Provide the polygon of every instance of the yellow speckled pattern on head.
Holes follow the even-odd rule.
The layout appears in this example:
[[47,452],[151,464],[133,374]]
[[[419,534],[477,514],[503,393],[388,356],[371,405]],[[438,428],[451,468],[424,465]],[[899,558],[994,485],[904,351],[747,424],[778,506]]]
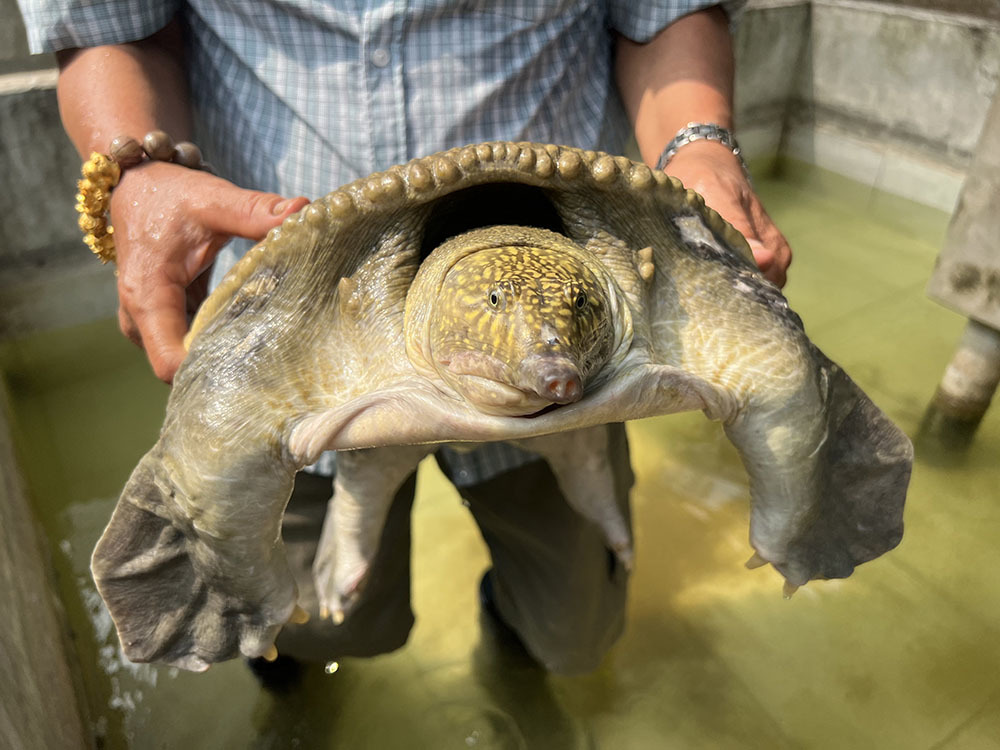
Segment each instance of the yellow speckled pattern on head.
[[588,265],[589,253],[567,238],[544,230],[521,227],[491,227],[453,238],[433,252],[412,291],[408,316],[424,321],[408,332],[408,345],[425,342],[409,352],[414,356],[419,348],[421,359],[468,399],[480,404],[500,398],[511,413],[529,413],[539,408],[539,374],[551,366],[577,373],[580,385],[585,389],[591,375],[599,371],[620,342],[618,312],[610,297],[609,281],[596,263]]
[[534,353],[549,353],[562,355],[580,363],[584,375],[595,354],[608,351],[610,339],[605,293],[596,275],[577,259],[545,247],[506,246],[482,250],[460,259],[446,275],[431,323],[431,349],[438,362],[450,362],[455,355],[469,351],[485,353],[513,370],[527,356]]
[[552,344],[560,350],[576,340],[580,330],[593,327],[594,318],[599,317],[601,310],[601,291],[595,275],[574,258],[559,255],[547,248],[523,247],[503,247],[477,253],[459,261],[446,277],[446,286],[457,291],[456,304],[464,315],[474,317],[476,330],[493,329],[498,337],[493,339],[494,346],[512,334],[504,314],[515,307],[527,327],[540,330],[543,324],[551,325],[559,339]]

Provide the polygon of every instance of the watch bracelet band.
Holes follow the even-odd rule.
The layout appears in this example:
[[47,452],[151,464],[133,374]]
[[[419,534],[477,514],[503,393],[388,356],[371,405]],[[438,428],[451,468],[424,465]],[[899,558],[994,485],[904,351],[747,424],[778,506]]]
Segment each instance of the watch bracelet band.
[[697,123],[691,122],[677,132],[671,141],[666,146],[658,160],[656,168],[662,170],[683,146],[695,141],[704,139],[718,142],[729,148],[739,161],[744,172],[749,180],[750,176],[748,167],[742,155],[741,149],[731,131],[714,123]]

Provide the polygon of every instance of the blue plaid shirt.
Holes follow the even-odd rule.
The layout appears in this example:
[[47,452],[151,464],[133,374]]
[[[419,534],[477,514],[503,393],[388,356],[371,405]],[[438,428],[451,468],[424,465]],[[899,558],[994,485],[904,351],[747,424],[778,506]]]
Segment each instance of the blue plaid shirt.
[[[188,62],[199,144],[220,174],[243,186],[290,196],[320,197],[346,182],[432,152],[479,141],[502,139],[557,143],[621,153],[630,130],[613,84],[612,55],[613,31],[642,43],[679,17],[719,0],[384,0],[368,2],[201,0],[20,0],[32,53],[135,41],[151,35],[180,13],[189,30]],[[458,484],[474,483],[527,461],[529,455],[507,445],[492,445],[471,453],[448,454]],[[233,242],[216,260],[216,277],[229,268],[249,245]],[[741,2],[726,3],[731,15]]]

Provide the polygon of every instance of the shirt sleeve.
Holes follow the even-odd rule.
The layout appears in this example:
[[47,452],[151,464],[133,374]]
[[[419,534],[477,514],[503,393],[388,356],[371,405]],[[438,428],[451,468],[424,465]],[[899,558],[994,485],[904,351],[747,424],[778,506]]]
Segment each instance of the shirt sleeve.
[[29,49],[32,54],[57,51],[70,48],[126,43],[146,38],[164,27],[174,16],[181,6],[180,0],[18,0],[26,28]]
[[633,0],[611,0],[609,7],[609,23],[610,27],[632,41],[639,43],[646,43],[667,26],[684,15],[716,5],[721,5],[729,16],[730,26],[734,27],[742,13],[747,0],[659,0],[655,2],[637,2]]

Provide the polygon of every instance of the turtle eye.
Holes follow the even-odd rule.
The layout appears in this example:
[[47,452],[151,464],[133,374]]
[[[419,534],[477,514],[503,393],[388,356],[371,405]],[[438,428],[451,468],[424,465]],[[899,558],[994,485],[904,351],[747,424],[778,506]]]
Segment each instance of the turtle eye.
[[494,288],[487,294],[487,300],[490,307],[496,310],[503,309],[505,300],[503,293],[500,289]]
[[574,307],[578,310],[582,310],[586,307],[588,300],[586,293],[580,290],[575,297],[574,302]]

